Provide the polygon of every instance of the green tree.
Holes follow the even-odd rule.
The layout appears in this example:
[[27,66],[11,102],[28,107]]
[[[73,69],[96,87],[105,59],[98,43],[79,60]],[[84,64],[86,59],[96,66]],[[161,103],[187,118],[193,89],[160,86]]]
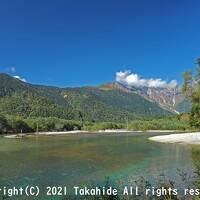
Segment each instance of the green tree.
[[[189,76],[191,75],[187,73],[183,74],[186,76],[184,76],[183,93],[185,90],[185,94],[190,96],[191,97],[192,105],[192,109],[190,115],[190,121],[191,125],[196,127],[200,128],[200,58],[198,58],[197,61],[197,71],[195,76],[193,77]],[[192,88],[189,93],[187,91],[188,85],[189,83],[191,87],[192,85]],[[190,80],[192,80],[192,84],[190,84]]]
[[[182,94],[187,98],[189,97],[190,93],[189,94],[190,90],[190,84],[192,80],[192,75],[191,71],[187,71],[183,73],[183,82],[184,80],[182,87]],[[185,102],[184,100],[184,113],[186,109],[185,106],[186,108]]]
[[198,84],[200,84],[200,58],[198,58],[196,63],[197,65],[197,72],[196,77],[195,77]]
[[16,119],[18,120],[13,121],[12,128],[15,133],[24,133],[33,132],[33,128],[32,130],[25,121],[21,120]]
[[191,71],[187,71],[183,73],[183,79],[184,83],[183,81],[182,91],[183,95],[187,97],[187,93],[189,89],[189,85],[192,79],[192,75]]
[[4,116],[0,115],[0,133],[4,133],[8,131],[9,127],[7,120]]

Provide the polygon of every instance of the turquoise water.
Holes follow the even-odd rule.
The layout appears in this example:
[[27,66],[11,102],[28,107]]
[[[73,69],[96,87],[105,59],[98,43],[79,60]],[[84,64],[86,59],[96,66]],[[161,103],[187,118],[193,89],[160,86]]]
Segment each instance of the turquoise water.
[[107,134],[82,134],[62,136],[44,136],[32,137],[21,139],[10,139],[0,138],[0,186],[14,186],[39,185],[39,187],[44,188],[49,185],[67,186],[69,189],[75,185],[88,185],[104,181],[107,175],[113,180],[120,180],[126,184],[132,185],[141,175],[152,182],[163,173],[168,178],[174,180],[178,183],[181,179],[177,173],[177,168],[186,172],[191,172],[194,168],[191,157],[191,147],[186,145],[168,144],[155,143],[148,140],[148,137],[157,134],[143,133],[111,133]]

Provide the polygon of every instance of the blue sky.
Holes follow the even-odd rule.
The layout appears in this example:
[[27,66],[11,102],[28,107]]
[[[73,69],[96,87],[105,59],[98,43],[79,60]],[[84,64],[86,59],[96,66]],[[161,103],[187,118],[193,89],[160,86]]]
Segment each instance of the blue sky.
[[33,83],[62,86],[60,87],[71,86],[94,85],[115,80],[115,73],[121,70],[129,70],[146,78],[161,78],[165,80],[177,79],[181,83],[181,75],[183,71],[189,68],[195,69],[195,60],[200,54],[200,28],[199,24],[200,16],[200,0],[153,0],[88,0],[23,0],[0,0],[0,71],[23,77],[29,82]]

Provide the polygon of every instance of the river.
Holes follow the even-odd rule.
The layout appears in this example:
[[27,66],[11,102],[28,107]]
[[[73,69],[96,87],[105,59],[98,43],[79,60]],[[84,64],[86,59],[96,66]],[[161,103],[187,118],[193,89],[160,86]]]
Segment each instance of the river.
[[133,184],[135,180],[142,176],[146,179],[152,182],[162,174],[168,179],[173,180],[178,183],[180,182],[180,177],[177,172],[177,168],[185,172],[191,173],[194,169],[191,153],[191,147],[188,145],[156,143],[148,140],[148,137],[159,134],[157,133],[101,133],[97,134],[77,134],[62,136],[34,136],[22,139],[12,139],[0,138],[0,186],[2,187],[6,185],[11,186],[39,185],[42,189],[49,185],[73,187],[75,185],[83,185],[98,184],[104,181],[106,176],[113,180],[119,180],[128,185]]

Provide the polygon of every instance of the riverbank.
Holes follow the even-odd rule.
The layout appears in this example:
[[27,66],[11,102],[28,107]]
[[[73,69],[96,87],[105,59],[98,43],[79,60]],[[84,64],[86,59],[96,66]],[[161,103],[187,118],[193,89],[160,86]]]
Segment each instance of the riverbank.
[[8,135],[4,135],[4,138],[13,139],[19,139],[23,138],[27,136],[27,134],[23,134],[19,133],[21,134],[14,134]]
[[40,132],[34,133],[20,134],[22,133],[18,134],[11,134],[2,136],[5,138],[12,139],[14,139],[23,138],[27,136],[56,136],[63,135],[78,134],[91,133],[89,134],[102,133],[115,133],[113,132],[117,133],[128,132],[132,132],[134,131],[130,131],[125,129],[119,129],[115,130],[109,129],[105,129],[107,130],[92,131],[82,130],[66,131],[58,132],[54,131],[50,132]]
[[75,131],[70,131],[56,132],[41,132],[35,133],[32,135],[63,135],[70,134],[85,133],[90,133],[88,131],[80,130],[73,130]]
[[28,136],[42,136],[42,135],[46,136],[63,135],[72,134],[85,133],[89,133],[88,131],[78,130],[76,130],[74,131],[57,132],[43,132],[33,133],[15,134],[11,134],[3,135],[4,138],[13,139],[19,139],[24,138]]
[[174,134],[158,136],[150,137],[149,140],[157,142],[166,143],[174,143],[191,144],[200,144],[200,132],[195,132],[191,133],[186,133]]
[[148,130],[144,131],[136,130],[118,129],[108,129],[104,130],[95,131],[79,130],[69,131],[57,132],[55,131],[51,132],[47,132],[29,133],[24,133],[4,135],[3,137],[5,138],[12,139],[17,139],[24,138],[28,136],[55,136],[64,135],[79,134],[83,134],[87,133],[90,134],[107,133],[141,133],[145,132],[154,133],[173,133],[182,132],[179,130]]

